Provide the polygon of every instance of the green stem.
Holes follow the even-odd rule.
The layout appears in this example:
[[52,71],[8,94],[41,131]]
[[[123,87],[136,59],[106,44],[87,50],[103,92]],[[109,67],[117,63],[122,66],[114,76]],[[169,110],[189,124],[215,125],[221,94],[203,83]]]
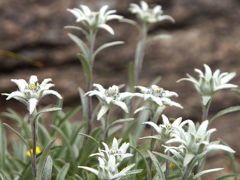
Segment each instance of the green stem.
[[[166,168],[165,175],[165,179],[168,180],[169,174],[169,162],[170,161],[166,160]],[[169,150],[166,155],[169,156],[170,155]]]
[[144,51],[145,49],[145,44],[147,36],[147,33],[148,29],[147,24],[144,23],[144,25],[143,23],[140,29],[141,29],[140,35],[140,39],[137,45],[135,55],[135,61],[134,66],[135,64],[134,71],[134,83],[137,84],[138,84],[140,73],[142,69],[142,66],[145,53]]
[[[91,31],[90,30],[89,35],[87,39],[88,39],[89,48],[90,52],[89,50],[89,55],[88,59],[90,63],[90,65],[92,76],[90,77],[93,77],[93,68],[94,58],[93,53],[94,55],[94,49],[96,37],[97,32],[95,31]],[[92,98],[90,95],[88,98],[88,123],[87,134],[90,134],[91,133],[92,125],[91,127],[92,117]],[[90,91],[92,89],[93,79],[93,78],[89,79],[88,78],[87,87],[87,91]]]
[[[31,153],[32,155],[32,171],[34,179],[36,179],[37,172],[36,157],[36,143],[37,139],[36,130],[36,119],[34,115],[30,115],[29,118],[31,124],[32,136],[32,153]],[[31,152],[31,150],[29,151]]]
[[189,174],[185,173],[182,179],[183,180],[188,180],[188,175]]
[[106,115],[106,118],[104,122],[104,139],[103,137],[105,143],[108,138],[108,126],[110,119],[110,111],[109,109]]
[[[88,119],[87,125],[88,123],[87,130],[87,131],[88,136],[91,132],[92,128],[91,121],[92,123],[92,100],[91,96],[88,96],[88,117],[87,121]],[[92,88],[92,84],[91,81],[89,84],[91,84],[91,86],[89,85],[88,86],[88,90],[89,92]]]
[[206,105],[202,105],[202,121],[204,121],[208,119],[208,115],[211,103],[211,98],[208,103]]
[[[150,174],[148,176],[148,180],[152,180],[152,162],[150,159],[149,164]],[[150,151],[152,152],[154,148],[154,139],[151,139],[150,146]],[[153,129],[151,129],[151,137],[153,134]]]
[[[206,120],[208,120],[208,115],[212,99],[210,99],[206,105],[202,104],[202,122]],[[195,167],[193,171],[194,171],[194,174],[197,174],[197,172],[201,171],[204,167],[206,161],[205,157],[200,163],[199,161],[199,165],[196,167]]]
[[104,131],[104,139],[103,137],[104,141],[105,143],[108,137],[108,132],[107,128],[108,124],[106,120],[105,122],[104,126],[105,124]]
[[[150,146],[150,151],[152,152],[154,150],[155,140],[156,139],[151,139]],[[151,180],[152,178],[152,162],[150,159],[149,166],[150,170],[150,174],[148,178]],[[152,111],[151,115],[152,113],[151,121],[155,123],[156,123],[157,119],[155,118],[154,117],[155,112],[154,114]],[[151,136],[153,136],[154,132],[152,128],[151,129]]]

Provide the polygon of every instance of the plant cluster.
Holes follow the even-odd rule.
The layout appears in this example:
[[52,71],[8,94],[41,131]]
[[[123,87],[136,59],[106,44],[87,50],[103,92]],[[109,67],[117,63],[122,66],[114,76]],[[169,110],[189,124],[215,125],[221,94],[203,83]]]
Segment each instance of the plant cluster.
[[[86,79],[87,89],[79,88],[79,93],[82,105],[67,111],[61,109],[62,97],[57,91],[49,89],[54,86],[50,78],[45,79],[40,83],[35,75],[31,76],[28,83],[22,79],[11,80],[18,86],[18,90],[11,93],[3,93],[8,99],[16,99],[27,107],[28,112],[24,117],[10,108],[2,114],[1,119],[17,122],[18,130],[7,123],[0,123],[0,180],[9,180],[14,179],[25,180],[30,179],[39,180],[62,179],[81,180],[92,180],[96,179],[103,180],[168,180],[172,179],[187,180],[199,180],[204,174],[222,170],[222,168],[204,169],[208,154],[213,151],[224,151],[230,157],[233,172],[218,179],[232,178],[237,179],[236,164],[234,157],[235,151],[222,141],[211,141],[211,134],[217,130],[209,127],[212,122],[223,115],[240,110],[240,106],[236,106],[225,109],[210,117],[208,113],[215,92],[220,90],[237,88],[237,85],[229,83],[237,74],[226,72],[222,73],[217,69],[214,73],[208,65],[204,64],[205,72],[195,69],[199,75],[199,79],[187,74],[188,77],[180,80],[191,82],[201,99],[202,111],[202,118],[196,123],[190,119],[184,121],[181,117],[174,119],[168,117],[163,113],[166,108],[182,108],[184,107],[173,99],[179,95],[175,92],[167,90],[154,83],[146,87],[138,84],[144,56],[146,39],[149,27],[154,24],[165,20],[174,22],[173,18],[163,14],[161,6],[150,7],[146,2],[141,1],[140,5],[131,3],[129,11],[137,16],[136,22],[116,14],[116,10],[108,10],[108,6],[104,6],[98,11],[93,11],[83,4],[79,8],[67,9],[76,19],[76,25],[65,27],[74,31],[79,31],[84,35],[82,39],[71,33],[67,35],[79,46],[80,51],[77,55],[81,63]],[[107,23],[111,20],[115,20],[128,23],[138,27],[139,39],[136,49],[135,60],[129,67],[129,77],[133,77],[126,86],[125,91],[123,85],[113,85],[107,88],[94,82],[93,71],[95,59],[98,53],[109,47],[122,44],[122,42],[110,42],[103,44],[96,48],[95,41],[100,29],[104,29],[114,36],[114,29]],[[39,110],[38,105],[41,99],[49,94],[57,97],[58,101],[55,106],[48,106]],[[43,114],[53,112],[50,128],[46,127]],[[82,114],[81,120],[70,121],[73,116],[81,110]],[[17,136],[19,140],[9,141],[7,134],[11,132]],[[150,127],[149,135],[143,136],[146,126]],[[96,105],[91,101],[96,100]]]

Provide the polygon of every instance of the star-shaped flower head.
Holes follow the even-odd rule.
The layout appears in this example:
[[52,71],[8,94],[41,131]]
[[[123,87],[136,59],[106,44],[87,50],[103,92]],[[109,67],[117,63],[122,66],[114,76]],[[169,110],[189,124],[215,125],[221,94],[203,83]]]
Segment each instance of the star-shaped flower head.
[[168,117],[163,114],[162,117],[162,124],[157,125],[156,123],[152,122],[145,122],[142,124],[146,124],[152,126],[157,133],[156,138],[161,140],[164,143],[172,137],[173,133],[174,132],[178,129],[182,121],[182,119],[181,117],[177,118],[172,124],[169,120]]
[[14,79],[10,80],[13,82],[17,85],[19,90],[13,92],[9,94],[7,93],[2,94],[5,95],[6,95],[8,100],[13,98],[21,102],[27,106],[30,115],[31,114],[36,110],[36,108],[38,103],[44,96],[49,95],[51,94],[56,96],[57,98],[62,99],[62,96],[57,92],[53,90],[51,90],[49,89],[55,85],[49,82],[53,81],[49,78],[43,80],[41,84],[38,83],[38,79],[37,76],[33,75],[31,76],[30,77],[29,82],[27,82],[23,79]]
[[97,116],[97,120],[99,120],[105,115],[112,105],[115,105],[119,107],[126,113],[129,113],[128,108],[125,102],[123,102],[127,99],[130,99],[133,95],[132,93],[128,92],[122,92],[124,93],[119,92],[119,87],[115,85],[112,86],[107,89],[104,89],[102,85],[98,84],[93,84],[93,86],[97,89],[87,92],[86,95],[91,96],[96,96],[100,102],[101,106],[101,108]]
[[115,138],[114,137],[111,148],[105,143],[103,141],[102,143],[104,147],[104,149],[99,149],[99,153],[93,154],[90,156],[94,156],[96,155],[102,157],[108,158],[113,155],[116,159],[116,162],[121,163],[124,159],[134,156],[130,153],[127,153],[127,151],[129,147],[129,143],[124,142],[124,143],[121,144],[121,146],[119,146],[121,142],[121,140],[119,141]]
[[166,90],[163,89],[156,85],[153,85],[149,88],[148,88],[141,86],[137,86],[135,87],[141,91],[141,93],[135,93],[135,96],[140,97],[144,99],[144,101],[149,101],[154,103],[158,105],[159,106],[173,106],[181,108],[183,108],[179,103],[175,102],[170,99],[172,97],[178,97],[178,94],[175,92],[170,91]]
[[100,28],[105,30],[109,32],[110,34],[114,34],[114,31],[111,26],[108,25],[107,22],[113,20],[119,20],[123,18],[122,16],[114,14],[116,13],[116,10],[108,10],[108,6],[107,5],[103,6],[100,10],[96,12],[91,10],[90,8],[84,5],[80,5],[80,8],[78,8],[68,9],[69,12],[73,14],[76,18],[76,22],[80,23],[80,24],[85,31],[96,31]]
[[99,152],[94,154],[89,155],[92,156],[97,156],[98,158],[98,169],[95,169],[90,167],[82,166],[78,166],[79,168],[84,169],[96,175],[101,180],[118,180],[123,179],[128,176],[134,174],[140,173],[142,171],[140,170],[132,170],[132,169],[135,165],[136,164],[131,164],[122,169],[120,169],[120,165],[123,160],[132,156],[134,156],[130,153],[127,153],[128,147],[129,147],[129,143],[123,143],[119,148],[119,144],[118,139],[114,138],[112,143],[112,147],[110,149],[106,143],[103,143],[104,149],[99,148]]
[[129,8],[132,13],[137,15],[138,18],[141,22],[149,24],[160,22],[166,20],[170,20],[168,21],[174,22],[174,20],[171,16],[165,15],[163,15],[162,7],[160,5],[154,6],[156,7],[150,8],[149,6],[145,1],[141,1],[140,4],[140,5],[132,3],[131,5],[130,3],[130,8]]
[[179,80],[180,81],[184,80],[192,82],[195,88],[202,98],[202,102],[205,106],[207,104],[212,97],[215,92],[222,89],[236,88],[238,86],[236,85],[228,83],[236,76],[236,73],[232,72],[232,73],[223,72],[225,73],[220,73],[220,71],[218,68],[214,73],[208,65],[204,64],[205,72],[204,74],[200,69],[195,69],[199,76],[199,78],[197,79],[188,74],[187,73],[188,78],[184,78]]
[[136,174],[141,172],[143,170],[132,170],[135,165],[136,164],[131,164],[120,170],[119,169],[119,165],[116,161],[116,158],[112,155],[108,158],[110,159],[106,159],[99,157],[98,158],[98,169],[90,168],[92,167],[83,166],[79,166],[77,167],[88,171],[94,174],[98,177],[99,180],[118,180],[123,179],[131,175]]
[[[179,166],[186,167],[191,163],[195,166],[200,162],[201,162],[203,158],[207,153],[211,151],[222,150],[232,153],[236,152],[235,151],[229,147],[221,144],[217,141],[210,142],[210,137],[212,133],[216,131],[216,129],[208,129],[209,121],[207,120],[203,121],[199,126],[196,126],[191,120],[187,120],[183,122],[179,126],[178,130],[173,132],[173,134],[172,139],[171,139],[165,143],[168,144],[174,144],[178,146],[165,146],[165,151],[169,151],[172,154],[179,164]],[[188,126],[184,128],[185,125],[189,125]]]

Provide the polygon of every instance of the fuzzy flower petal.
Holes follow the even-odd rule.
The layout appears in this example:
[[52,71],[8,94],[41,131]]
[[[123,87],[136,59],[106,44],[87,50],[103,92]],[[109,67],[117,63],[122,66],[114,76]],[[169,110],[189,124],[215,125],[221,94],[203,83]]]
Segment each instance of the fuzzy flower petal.
[[29,114],[32,114],[36,108],[38,101],[39,100],[35,98],[31,98],[30,100],[29,98],[29,104],[28,111],[29,109]]
[[156,6],[152,8],[150,7],[149,6],[145,1],[141,1],[140,4],[140,5],[134,3],[130,4],[130,8],[129,9],[131,13],[136,14],[136,15],[139,20],[140,21],[149,24],[151,24],[164,21],[164,20],[168,20],[172,22],[174,22],[174,20],[171,16],[165,15],[163,15],[162,7],[159,5]]
[[205,73],[198,69],[195,69],[199,76],[199,78],[197,79],[187,74],[188,78],[184,78],[179,80],[178,82],[184,80],[192,82],[195,88],[202,98],[202,102],[205,106],[208,103],[216,91],[218,91],[222,89],[227,89],[239,87],[237,85],[229,83],[236,75],[236,73],[225,73],[227,72],[222,73],[217,69],[214,73],[208,65],[204,64]]
[[29,77],[29,82],[24,81],[26,80],[20,79],[14,79],[10,80],[13,82],[17,85],[19,90],[13,92],[9,94],[7,93],[3,93],[3,95],[7,95],[7,100],[14,98],[22,103],[27,106],[28,109],[30,114],[32,114],[36,109],[36,107],[39,101],[45,96],[51,94],[56,96],[57,98],[62,99],[62,96],[57,92],[53,90],[51,90],[49,89],[55,85],[49,82],[51,82],[51,79],[49,78],[43,80],[39,85],[37,76],[33,75]]

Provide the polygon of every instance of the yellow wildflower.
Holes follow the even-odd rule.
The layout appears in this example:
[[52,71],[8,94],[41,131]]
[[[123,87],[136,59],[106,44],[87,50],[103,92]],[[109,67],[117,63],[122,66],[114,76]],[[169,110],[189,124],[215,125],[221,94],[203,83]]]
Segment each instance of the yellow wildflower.
[[[36,146],[36,153],[37,155],[41,153],[41,148],[38,146]],[[31,157],[32,151],[32,149],[28,150],[27,149],[26,155],[29,157]]]

